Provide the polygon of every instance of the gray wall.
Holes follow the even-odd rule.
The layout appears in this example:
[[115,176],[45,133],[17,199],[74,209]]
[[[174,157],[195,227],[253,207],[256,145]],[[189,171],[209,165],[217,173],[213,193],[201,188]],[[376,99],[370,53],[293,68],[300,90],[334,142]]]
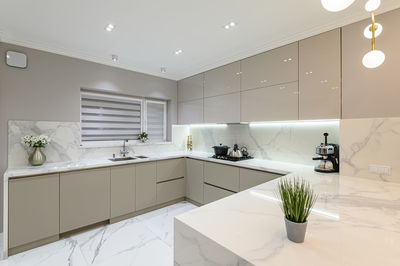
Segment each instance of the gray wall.
[[[4,43],[0,43],[0,175],[2,176],[7,167],[7,120],[30,120],[80,122],[80,87],[99,89],[117,93],[170,100],[168,110],[168,138],[172,137],[170,124],[176,123],[177,113],[177,81],[170,80],[135,72],[112,67],[77,59]],[[20,69],[9,67],[5,64],[5,53],[8,49],[26,53],[28,57],[28,69]],[[0,202],[1,214],[3,207],[3,182],[1,182]],[[3,221],[1,217],[1,229]]]

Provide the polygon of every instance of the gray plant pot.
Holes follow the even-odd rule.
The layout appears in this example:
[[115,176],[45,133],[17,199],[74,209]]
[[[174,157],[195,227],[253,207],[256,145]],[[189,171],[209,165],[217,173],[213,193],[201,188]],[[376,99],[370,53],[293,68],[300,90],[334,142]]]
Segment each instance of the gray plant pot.
[[306,230],[308,221],[304,223],[297,223],[290,221],[285,217],[285,222],[287,234],[288,239],[296,243],[303,243],[305,238]]

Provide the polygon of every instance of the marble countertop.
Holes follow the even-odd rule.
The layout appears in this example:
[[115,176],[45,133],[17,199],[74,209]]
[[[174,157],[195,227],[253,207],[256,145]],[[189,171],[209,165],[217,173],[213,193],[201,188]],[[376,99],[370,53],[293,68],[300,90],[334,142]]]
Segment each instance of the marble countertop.
[[199,265],[204,261],[210,265],[350,265],[400,265],[400,184],[377,181],[340,175],[320,174],[304,168],[299,171],[294,171],[286,177],[297,175],[311,182],[319,197],[309,219],[305,242],[300,245],[287,240],[283,216],[276,193],[278,179],[271,181],[175,217],[175,262],[181,265]]
[[[213,154],[212,153],[194,152],[164,152],[166,153],[150,154],[145,154],[149,158],[114,162],[111,161],[107,158],[103,158],[95,160],[70,161],[55,163],[46,163],[41,166],[26,166],[7,169],[4,175],[4,181],[13,178],[45,174],[56,173],[79,170],[103,167],[108,167],[120,165],[140,163],[161,160],[185,157],[230,165],[241,167],[258,170],[272,172],[284,175],[294,171],[299,171],[303,169],[312,169],[312,167],[298,164],[256,159],[234,162],[210,158]],[[134,153],[133,157],[138,156],[138,155]]]

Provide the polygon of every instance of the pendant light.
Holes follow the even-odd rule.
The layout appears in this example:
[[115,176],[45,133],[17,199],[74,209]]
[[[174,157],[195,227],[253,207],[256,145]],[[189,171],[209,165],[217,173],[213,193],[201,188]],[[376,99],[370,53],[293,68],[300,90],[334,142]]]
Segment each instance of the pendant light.
[[321,0],[321,3],[323,7],[327,10],[331,12],[337,12],[345,9],[352,5],[355,0]]

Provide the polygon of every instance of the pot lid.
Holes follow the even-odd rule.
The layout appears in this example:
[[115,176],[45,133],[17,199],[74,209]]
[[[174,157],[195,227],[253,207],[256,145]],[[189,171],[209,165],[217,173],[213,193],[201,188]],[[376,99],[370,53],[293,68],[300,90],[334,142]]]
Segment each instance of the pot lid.
[[226,145],[222,145],[222,143],[217,146],[213,146],[212,148],[230,148]]

